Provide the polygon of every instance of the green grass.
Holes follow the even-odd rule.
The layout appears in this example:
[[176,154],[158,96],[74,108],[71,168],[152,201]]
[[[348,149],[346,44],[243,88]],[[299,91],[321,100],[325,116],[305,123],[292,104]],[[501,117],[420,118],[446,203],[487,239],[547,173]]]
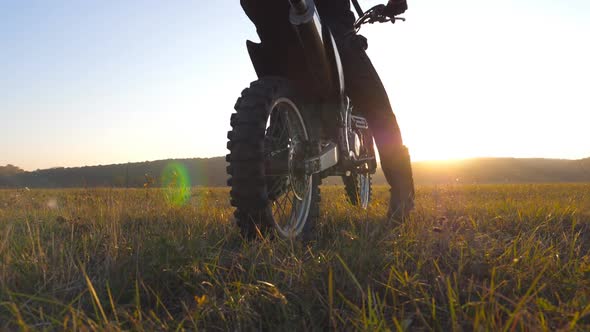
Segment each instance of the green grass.
[[399,227],[385,219],[386,188],[377,188],[375,199],[369,211],[360,211],[348,205],[340,187],[322,188],[322,216],[315,241],[306,244],[279,239],[261,239],[249,243],[241,239],[233,222],[227,189],[193,189],[189,204],[181,207],[170,206],[160,190],[0,190],[0,329],[65,330],[194,330],[438,330],[443,331],[590,330],[590,185],[551,185],[454,186],[417,188],[417,207],[411,219]]

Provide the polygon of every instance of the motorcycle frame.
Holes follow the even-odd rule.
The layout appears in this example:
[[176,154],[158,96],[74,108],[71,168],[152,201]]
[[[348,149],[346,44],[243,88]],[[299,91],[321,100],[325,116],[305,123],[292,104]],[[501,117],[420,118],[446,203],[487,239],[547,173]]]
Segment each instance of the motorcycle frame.
[[[293,65],[304,67],[294,71],[299,73],[304,72],[303,77],[297,77],[277,64],[273,54],[274,50],[248,40],[247,46],[250,57],[258,77],[273,76],[281,76],[297,81],[304,81],[309,84],[307,91],[312,94],[322,105],[319,116],[329,121],[322,121],[329,124],[337,119],[337,134],[332,135],[338,144],[329,144],[323,148],[317,156],[312,157],[305,161],[305,168],[308,173],[321,173],[322,177],[334,175],[343,175],[355,166],[350,157],[350,145],[347,125],[350,121],[352,107],[345,93],[344,72],[337,46],[333,36],[329,28],[323,24],[313,0],[289,0],[290,7],[289,20],[292,26],[301,51],[297,56],[304,59],[297,59]],[[284,36],[290,40],[294,36]],[[342,167],[333,167],[338,165]]]

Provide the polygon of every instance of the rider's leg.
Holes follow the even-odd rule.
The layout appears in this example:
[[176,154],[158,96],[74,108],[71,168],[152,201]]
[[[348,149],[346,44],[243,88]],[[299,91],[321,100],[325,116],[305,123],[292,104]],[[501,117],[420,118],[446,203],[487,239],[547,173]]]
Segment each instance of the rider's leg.
[[400,219],[405,217],[413,207],[414,195],[414,188],[410,157],[407,149],[403,144],[401,132],[384,87],[375,69],[365,51],[366,47],[366,39],[353,33],[348,33],[340,38],[337,37],[344,70],[347,93],[358,112],[367,118],[370,127],[373,133],[380,157],[383,171],[387,181],[391,187],[391,196],[388,216]]

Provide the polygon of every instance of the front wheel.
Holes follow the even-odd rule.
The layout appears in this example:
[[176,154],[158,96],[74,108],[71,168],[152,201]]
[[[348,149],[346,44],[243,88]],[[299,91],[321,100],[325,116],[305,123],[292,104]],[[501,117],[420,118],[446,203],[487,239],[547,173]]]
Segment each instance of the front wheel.
[[319,189],[320,179],[318,175],[306,174],[304,161],[319,150],[317,136],[317,121],[310,117],[295,89],[285,79],[264,78],[254,82],[243,91],[235,106],[236,113],[232,114],[231,121],[232,130],[228,134],[228,148],[231,152],[227,156],[227,172],[230,177],[227,184],[231,187],[231,203],[236,209],[235,213],[236,221],[243,235],[250,238],[256,236],[257,232],[266,233],[274,228],[282,237],[293,237],[310,234],[314,226],[319,213]]
[[371,199],[372,193],[372,176],[368,173],[358,173],[354,172],[348,176],[343,176],[342,178],[345,186],[345,190],[351,204],[359,207],[363,209],[367,209]]

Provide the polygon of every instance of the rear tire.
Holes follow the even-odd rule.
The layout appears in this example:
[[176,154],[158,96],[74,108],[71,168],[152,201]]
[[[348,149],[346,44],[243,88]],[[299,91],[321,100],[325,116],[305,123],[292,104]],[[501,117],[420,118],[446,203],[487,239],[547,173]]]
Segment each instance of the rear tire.
[[283,237],[308,236],[312,231],[318,217],[320,195],[319,190],[320,178],[318,174],[308,175],[301,168],[303,160],[319,151],[319,143],[318,139],[319,121],[309,116],[309,110],[305,109],[301,98],[287,80],[276,78],[263,78],[254,82],[243,91],[235,106],[236,113],[232,114],[231,121],[232,130],[228,134],[228,148],[231,152],[227,156],[231,203],[236,209],[234,216],[243,236],[250,238],[265,234],[274,229]]

